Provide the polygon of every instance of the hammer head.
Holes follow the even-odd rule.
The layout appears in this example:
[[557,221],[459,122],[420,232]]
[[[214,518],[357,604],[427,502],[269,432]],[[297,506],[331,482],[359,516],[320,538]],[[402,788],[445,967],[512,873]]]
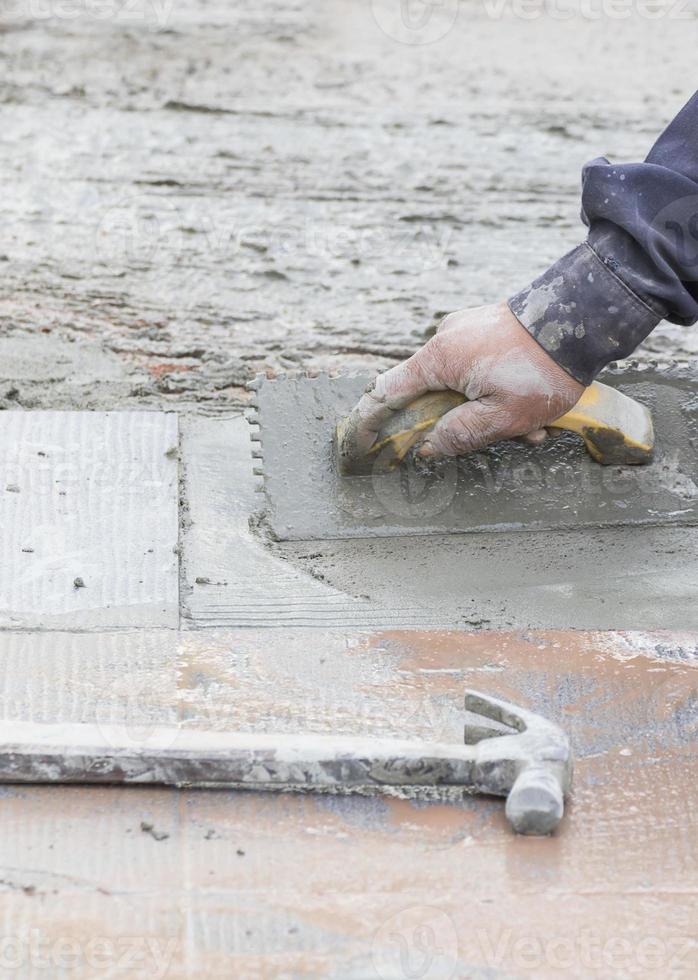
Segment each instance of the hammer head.
[[568,738],[559,726],[534,713],[507,702],[473,690],[467,690],[465,697],[465,709],[472,713],[496,722],[513,732],[502,734],[497,730],[473,724],[466,725],[464,735],[465,744],[476,746],[476,788],[481,792],[507,797],[505,814],[517,833],[536,835],[550,834],[557,828],[564,811],[564,799],[570,788],[573,768],[572,752]]

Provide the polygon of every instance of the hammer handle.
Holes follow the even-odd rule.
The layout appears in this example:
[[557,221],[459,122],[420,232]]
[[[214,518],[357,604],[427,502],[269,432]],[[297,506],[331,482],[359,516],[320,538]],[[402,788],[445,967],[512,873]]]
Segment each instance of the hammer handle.
[[[0,722],[0,783],[95,784],[146,784],[208,788],[281,788],[288,789],[359,788],[369,786],[452,786],[504,796],[521,783],[530,765],[524,735],[503,735],[472,746],[427,741],[345,736],[236,733],[161,727],[130,729],[128,725],[64,724]],[[508,817],[515,829],[525,833],[546,833],[536,815],[540,793],[530,800],[524,795]],[[546,765],[533,764],[535,786],[546,780]]]
[[130,729],[128,725],[17,723],[0,723],[0,782],[93,783],[146,783],[163,785],[218,786],[247,784],[291,787],[381,785],[470,785],[480,751],[476,746],[402,739],[353,736],[309,735],[223,732],[164,727]]

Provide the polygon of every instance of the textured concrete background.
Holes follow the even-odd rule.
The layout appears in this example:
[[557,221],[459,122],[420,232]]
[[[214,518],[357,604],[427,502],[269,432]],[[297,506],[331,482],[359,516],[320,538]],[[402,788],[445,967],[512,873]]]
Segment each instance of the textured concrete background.
[[[0,408],[156,408],[222,415],[241,408],[245,381],[257,371],[301,367],[373,370],[409,353],[443,311],[498,298],[517,288],[584,234],[578,220],[580,167],[592,155],[639,159],[694,86],[696,16],[693,0],[614,18],[609,1],[591,0],[569,18],[504,0],[444,0],[425,22],[399,26],[394,0],[246,0],[212,3],[193,0],[0,0]],[[188,632],[0,633],[2,718],[126,719],[138,739],[160,715],[186,725],[273,724],[323,729],[452,723],[466,680],[538,707],[571,729],[579,757],[575,796],[560,835],[545,841],[516,839],[507,831],[500,802],[346,798],[10,786],[0,791],[0,975],[27,977],[436,978],[696,976],[696,643],[695,634],[427,633],[306,630]],[[366,579],[354,583],[337,554],[274,555],[274,575],[285,602],[267,610],[270,557],[257,558],[248,535],[222,535],[197,494],[185,507],[184,626],[253,625],[260,613],[286,625],[351,613]],[[685,534],[643,560],[634,596],[651,580],[664,610],[695,607]],[[192,476],[208,480],[220,442],[210,420],[184,420]],[[641,356],[698,357],[698,332],[663,326]],[[229,567],[250,559],[259,573],[227,588]],[[474,608],[472,626],[509,620],[509,610]],[[576,583],[559,578],[568,554],[560,548],[550,588],[575,593]],[[610,564],[610,541],[590,557],[607,574]],[[90,599],[67,582],[70,610]],[[653,562],[672,567],[670,576],[652,574]]]
[[[580,166],[596,154],[638,160],[695,86],[695,0],[670,0],[651,11],[634,4],[618,19],[609,0],[587,0],[586,6],[523,5],[514,0],[445,0],[431,10],[416,2],[409,29],[399,23],[397,0],[254,0],[212,4],[197,0],[103,0],[4,0],[0,5],[0,260],[1,290],[0,405],[7,407],[122,407],[147,404],[219,412],[243,401],[245,381],[257,370],[302,367],[373,370],[412,351],[441,312],[506,296],[584,236],[578,217]],[[697,330],[660,329],[648,346],[662,354],[698,354]]]

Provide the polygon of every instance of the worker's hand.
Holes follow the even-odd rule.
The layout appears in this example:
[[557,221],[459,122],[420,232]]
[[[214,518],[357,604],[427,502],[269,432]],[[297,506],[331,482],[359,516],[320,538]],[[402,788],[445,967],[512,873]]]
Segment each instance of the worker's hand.
[[359,439],[367,452],[393,410],[404,407],[415,398],[429,391],[452,389],[465,395],[469,401],[445,414],[434,427],[416,452],[423,457],[452,456],[479,449],[495,441],[521,436],[534,443],[542,442],[546,436],[545,427],[574,406],[585,389],[555,362],[517,320],[505,303],[451,313],[442,321],[436,334],[409,359],[378,376],[356,406],[360,417]]

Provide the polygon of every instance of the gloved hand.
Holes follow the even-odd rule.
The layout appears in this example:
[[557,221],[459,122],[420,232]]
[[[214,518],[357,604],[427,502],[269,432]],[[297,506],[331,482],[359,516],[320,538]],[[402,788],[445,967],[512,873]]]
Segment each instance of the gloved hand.
[[554,421],[576,404],[585,389],[552,359],[512,314],[506,303],[453,312],[442,321],[435,336],[407,360],[377,377],[356,406],[360,419],[358,439],[363,451],[368,451],[391,412],[405,406],[415,398],[429,391],[452,389],[465,395],[469,401],[445,414],[434,427],[416,452],[423,457],[452,456],[480,449],[495,441],[521,436],[534,443],[542,442],[546,436],[545,426]]

